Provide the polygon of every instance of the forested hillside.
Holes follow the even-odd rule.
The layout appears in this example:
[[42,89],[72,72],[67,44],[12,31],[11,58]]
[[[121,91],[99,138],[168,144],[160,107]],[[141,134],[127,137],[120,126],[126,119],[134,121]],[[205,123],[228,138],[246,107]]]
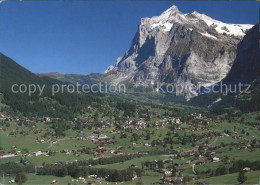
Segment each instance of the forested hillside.
[[[33,115],[42,116],[58,117],[60,118],[71,119],[84,110],[85,112],[88,106],[97,107],[101,106],[107,103],[108,101],[103,95],[97,94],[95,95],[91,94],[67,93],[69,92],[59,93],[52,97],[51,90],[51,85],[54,84],[60,83],[62,82],[45,77],[39,77],[21,66],[11,59],[0,53],[0,91],[3,95],[2,103],[3,103],[9,106],[8,111],[19,112],[26,116],[35,116]],[[13,93],[11,89],[13,84],[33,84],[46,85],[45,89],[40,97],[38,92],[33,93],[30,97],[27,93]],[[115,103],[113,107],[128,111],[127,110],[132,106],[126,106],[122,107],[122,104]]]

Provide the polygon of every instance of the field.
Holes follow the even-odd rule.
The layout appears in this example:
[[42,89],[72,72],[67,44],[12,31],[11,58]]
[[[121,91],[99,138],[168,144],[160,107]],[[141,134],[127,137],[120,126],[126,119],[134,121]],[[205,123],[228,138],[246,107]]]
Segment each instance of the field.
[[[232,173],[234,174],[222,175],[222,176],[207,178],[203,180],[207,181],[212,184],[236,184],[237,182],[238,173]],[[250,172],[246,173],[247,180],[246,181],[244,184],[258,184],[260,181],[259,177],[260,173],[260,171],[253,171],[255,172]]]
[[[41,176],[33,174],[28,174],[28,181],[25,183],[23,184],[28,185],[32,185],[39,184],[44,185],[51,184],[52,181],[55,180],[59,183],[56,184],[66,185],[73,182],[71,177],[68,176],[64,177],[57,177],[51,176],[45,175],[47,176]],[[7,183],[8,182],[16,177],[13,177],[15,176],[9,177],[7,176],[6,179]],[[76,184],[79,185],[86,184],[81,181],[76,182],[75,180]]]

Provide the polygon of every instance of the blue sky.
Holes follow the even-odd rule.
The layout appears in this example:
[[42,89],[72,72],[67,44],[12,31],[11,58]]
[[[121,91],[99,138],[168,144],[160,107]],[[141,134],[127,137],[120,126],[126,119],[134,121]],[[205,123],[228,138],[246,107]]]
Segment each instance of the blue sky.
[[213,2],[201,1],[197,2],[163,1],[95,1],[56,1],[52,2],[42,1],[35,2],[29,1],[22,1],[8,2],[2,2],[0,16],[1,20],[0,37],[0,51],[31,71],[36,73],[49,72],[53,72],[87,74],[95,72],[102,73],[110,65],[114,65],[117,57],[122,56],[130,46],[133,37],[137,30],[137,27],[142,17],[151,17],[157,15],[164,11],[172,5],[177,5],[180,10],[185,13],[196,11],[207,14],[209,16],[222,22],[254,24],[258,21],[258,3],[246,1],[242,2],[233,2],[227,1]]

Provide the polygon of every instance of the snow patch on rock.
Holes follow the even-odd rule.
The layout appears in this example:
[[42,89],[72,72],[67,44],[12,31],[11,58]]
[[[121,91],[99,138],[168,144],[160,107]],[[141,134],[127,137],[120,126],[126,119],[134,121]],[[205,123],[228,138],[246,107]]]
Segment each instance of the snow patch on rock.
[[234,24],[224,23],[220,21],[213,19],[210,17],[204,14],[201,14],[195,11],[195,12],[191,13],[199,19],[203,20],[207,25],[214,28],[218,33],[223,34],[238,36],[242,37],[247,33],[245,32],[253,27],[253,25],[247,24]]
[[106,74],[113,70],[114,68],[114,66],[110,65],[104,72],[104,74]]

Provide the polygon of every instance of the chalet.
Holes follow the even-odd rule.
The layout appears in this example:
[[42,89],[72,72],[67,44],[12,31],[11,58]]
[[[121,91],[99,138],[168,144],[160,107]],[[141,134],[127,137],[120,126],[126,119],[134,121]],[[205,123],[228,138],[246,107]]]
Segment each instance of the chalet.
[[10,180],[9,183],[11,184],[15,183],[15,182],[14,178],[13,180]]
[[176,124],[180,124],[180,122],[181,122],[179,118],[176,118],[175,121]]
[[136,172],[134,171],[133,170],[133,175],[132,180],[136,179],[138,177]]
[[17,146],[12,146],[12,149],[17,149]]
[[137,123],[137,128],[146,128],[146,123],[144,118],[140,118],[140,119]]
[[101,135],[98,135],[98,140],[109,139],[109,137],[103,134],[99,134]]
[[69,150],[67,149],[63,149],[62,152],[63,153],[67,154],[68,152],[69,154]]
[[85,178],[81,177],[77,178],[80,180],[85,180]]
[[244,169],[243,167],[243,171],[248,172],[252,171],[251,170],[249,167],[245,167]]
[[206,163],[206,158],[200,158],[198,162],[199,165],[202,165]]
[[162,169],[161,172],[162,173],[166,175],[167,175],[171,174],[171,170],[167,169]]
[[5,151],[1,150],[0,152],[0,156],[1,156],[5,155]]
[[14,150],[12,150],[7,153],[9,154],[16,155],[16,151]]
[[43,153],[44,156],[49,156],[49,154],[53,153],[49,151],[46,151],[44,152]]
[[173,180],[171,178],[167,177],[168,178],[164,178],[163,181],[164,183],[168,183],[168,184],[173,182]]
[[220,137],[229,136],[229,135],[223,132],[221,134],[220,132]]
[[97,146],[97,150],[102,151],[106,151],[106,148],[103,146]]
[[56,180],[52,180],[51,184],[57,184],[59,182]]
[[95,185],[95,181],[88,181],[88,185]]
[[82,136],[79,136],[75,138],[78,140],[85,141],[87,140],[87,138]]
[[93,142],[97,139],[99,138],[95,135],[91,135],[93,136],[90,136],[87,138]]
[[120,151],[111,150],[111,153],[116,155],[120,153]]
[[51,121],[50,117],[45,117],[42,119],[46,122],[50,122]]
[[122,155],[123,153],[119,151],[115,151],[114,154],[117,155]]
[[213,162],[219,162],[221,160],[217,157],[213,157]]
[[40,151],[35,151],[37,152],[32,152],[32,155],[36,157],[44,154]]
[[193,155],[193,152],[190,150],[183,150],[181,153],[182,156],[188,156],[186,157]]
[[168,117],[168,121],[171,122],[175,122],[175,118],[173,117]]

